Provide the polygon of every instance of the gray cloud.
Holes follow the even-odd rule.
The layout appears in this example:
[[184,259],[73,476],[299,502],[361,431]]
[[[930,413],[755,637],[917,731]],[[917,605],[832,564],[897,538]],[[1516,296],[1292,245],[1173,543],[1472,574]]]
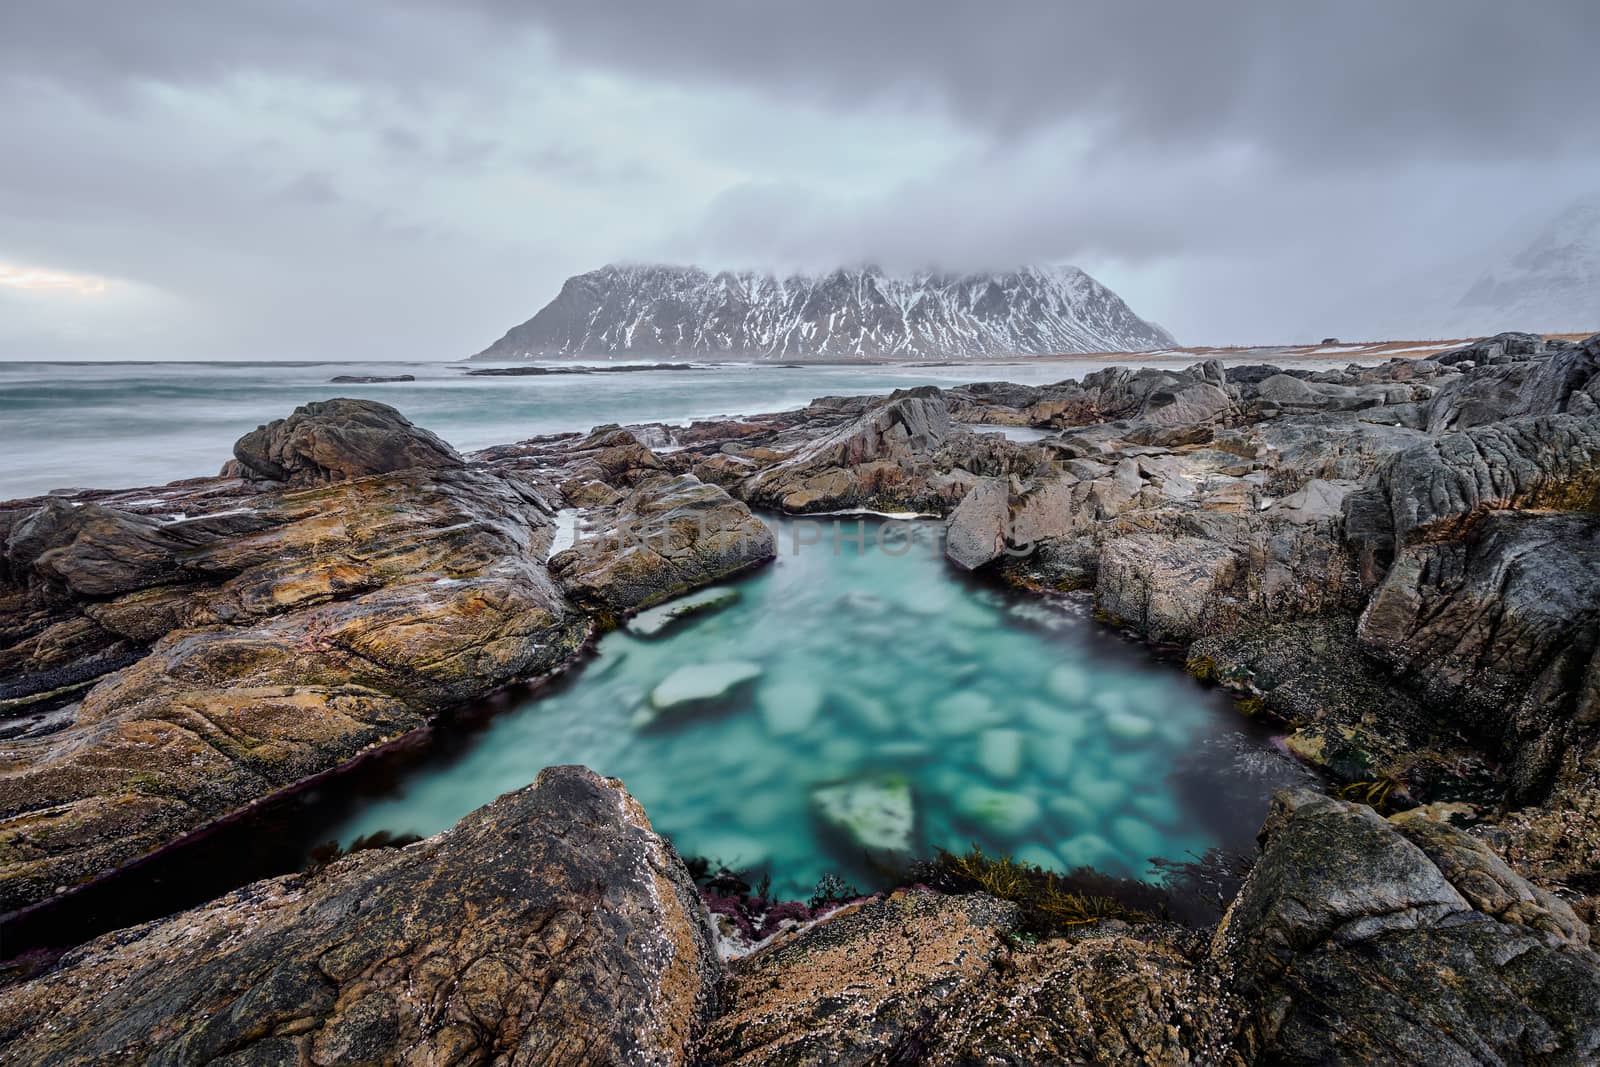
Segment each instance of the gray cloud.
[[0,259],[121,279],[132,296],[98,304],[9,296],[0,359],[78,344],[84,356],[437,357],[464,355],[533,311],[568,274],[617,258],[680,257],[714,265],[822,266],[859,261],[969,268],[1042,260],[1076,260],[1188,340],[1271,340],[1373,329],[1430,313],[1491,244],[1600,184],[1599,64],[1600,8],[1587,0],[1508,5],[1466,0],[1324,4],[1025,2],[979,6],[897,0],[760,5],[734,0],[680,0],[672,5],[399,1],[381,10],[294,0],[224,4],[162,0],[114,7],[64,0],[8,11],[0,38],[0,87],[16,105],[0,113]]
[[1282,152],[1314,151],[1324,165],[1338,165],[1342,153],[1380,148],[1557,150],[1600,138],[1589,111],[1600,94],[1600,65],[1592,60],[1600,29],[1600,8],[1586,0],[1562,0],[1516,5],[1484,0],[1347,0],[1334,6],[1231,0],[1197,3],[1103,0],[975,5],[886,0],[864,5],[840,0],[773,6],[730,0],[687,0],[663,5],[610,5],[575,0],[539,5],[539,18],[575,53],[620,67],[719,85],[734,81],[765,92],[808,92],[844,108],[867,101],[926,102],[992,131],[1012,133],[1080,116],[1098,125],[1101,140],[1122,144],[1133,136],[1178,145],[1234,139]]

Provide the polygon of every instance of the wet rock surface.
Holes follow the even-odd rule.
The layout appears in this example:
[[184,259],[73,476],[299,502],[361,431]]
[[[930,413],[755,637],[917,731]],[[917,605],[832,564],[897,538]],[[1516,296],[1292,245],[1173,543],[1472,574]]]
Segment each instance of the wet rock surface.
[[49,974],[0,994],[0,1062],[78,1064],[113,1062],[271,1064],[519,1062],[681,1064],[711,1014],[720,974],[694,886],[677,857],[618,783],[580,768],[560,767],[544,770],[535,783],[474,813],[441,835],[410,847],[359,852],[320,871],[256,883],[193,911],[103,937],[65,956]]
[[1176,949],[1106,927],[1078,937],[1033,943],[1016,938],[1016,906],[979,894],[950,898],[924,891],[909,891],[841,910],[810,929],[733,964],[721,1012],[696,1049],[708,1064],[1041,1063],[1227,1063],[1225,996],[1213,980]]
[[1589,947],[1589,931],[1566,904],[1518,876],[1483,842],[1430,818],[1387,821],[1368,808],[1303,791],[1280,794],[1263,833],[1264,852],[1224,921],[1207,943],[1173,927],[1100,922],[1065,937],[1018,938],[1015,907],[979,894],[955,898],[912,890],[848,907],[732,964],[721,1013],[698,1044],[705,1063],[1072,1063],[1589,1062],[1600,1039],[1600,959]]
[[702,482],[692,474],[659,476],[644,481],[614,505],[592,510],[585,515],[586,535],[576,544],[550,558],[550,571],[578,603],[615,614],[630,613],[771,560],[777,552],[770,528],[720,487]]
[[737,963],[725,990],[721,1014],[698,1044],[697,1053],[708,1064],[783,1064],[891,1062],[894,1054],[919,1049],[939,1019],[960,1010],[961,1003],[975,994],[1006,950],[1004,936],[1016,926],[1016,907],[982,896],[946,897],[930,893],[910,892],[843,909],[807,932]]

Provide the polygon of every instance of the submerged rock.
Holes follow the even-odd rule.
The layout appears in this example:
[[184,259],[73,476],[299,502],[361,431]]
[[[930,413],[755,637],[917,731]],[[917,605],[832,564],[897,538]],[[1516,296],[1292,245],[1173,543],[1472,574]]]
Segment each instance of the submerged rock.
[[1023,748],[1023,734],[1014,729],[992,729],[978,733],[976,754],[978,763],[991,777],[1002,780],[1014,778],[1021,768]]
[[1104,721],[1107,730],[1113,737],[1132,742],[1140,741],[1148,738],[1154,733],[1155,725],[1149,718],[1131,713],[1118,711],[1107,715]]
[[328,380],[334,384],[371,384],[405,382],[412,382],[416,380],[415,376],[410,374],[387,376],[363,375],[338,375]]
[[746,661],[725,661],[686,665],[675,670],[664,679],[650,693],[650,703],[653,708],[662,712],[675,710],[683,706],[715,700],[725,697],[738,687],[759,677],[763,671],[759,664]]
[[973,783],[962,789],[954,799],[956,809],[964,816],[1002,835],[1013,836],[1022,834],[1040,818],[1041,810],[1039,802],[1027,794],[1004,791]]
[[120,1062],[285,1064],[526,1061],[555,1064],[688,1063],[690,1043],[712,1016],[719,970],[695,887],[681,863],[619,782],[573,766],[543,770],[534,784],[499,799],[438,836],[410,847],[362,851],[317,873],[261,881],[192,911],[95,940],[73,951],[45,976],[9,989],[0,1001],[0,1055],[14,1062],[73,1064]]
[[642,637],[659,637],[686,620],[716,613],[738,602],[741,597],[740,590],[730,587],[701,590],[639,613],[628,621],[626,628],[632,634]]
[[768,727],[774,734],[784,735],[802,733],[812,724],[821,710],[825,699],[824,689],[809,678],[785,677],[777,680],[770,679],[763,685],[757,695],[757,701]]
[[906,860],[912,855],[915,829],[915,809],[910,781],[902,775],[885,775],[825,786],[813,790],[811,797],[813,810],[825,824],[844,835],[857,847],[884,858],[898,857]]

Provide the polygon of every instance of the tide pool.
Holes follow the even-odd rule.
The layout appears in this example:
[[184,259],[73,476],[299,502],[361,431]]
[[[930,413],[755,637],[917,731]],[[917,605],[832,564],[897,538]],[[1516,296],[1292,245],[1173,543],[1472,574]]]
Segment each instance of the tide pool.
[[771,877],[781,897],[805,897],[825,871],[876,888],[884,863],[970,844],[1059,870],[1085,864],[1116,874],[1148,876],[1150,856],[1188,860],[1217,845],[1248,848],[1272,789],[1301,777],[1232,707],[1229,699],[1088,619],[1081,600],[1042,600],[992,586],[952,570],[937,552],[941,524],[849,517],[798,532],[792,520],[773,520],[781,555],[774,564],[724,587],[736,592],[645,635],[621,629],[602,638],[590,661],[491,721],[462,745],[404,772],[387,794],[367,799],[318,839],[349,840],[379,830],[433,834],[502,793],[529,783],[544,766],[577,762],[622,780],[680,852]]

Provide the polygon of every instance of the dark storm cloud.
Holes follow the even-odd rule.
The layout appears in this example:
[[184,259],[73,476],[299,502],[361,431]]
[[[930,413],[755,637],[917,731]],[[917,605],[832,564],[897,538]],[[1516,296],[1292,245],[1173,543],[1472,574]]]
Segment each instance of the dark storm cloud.
[[[1325,331],[1317,315],[1360,291],[1421,308],[1444,298],[1417,280],[1467,275],[1492,239],[1599,183],[1600,3],[1570,0],[1515,5],[1468,0],[1159,3],[1064,0],[960,5],[917,0],[761,4],[740,0],[617,3],[403,0],[374,6],[300,1],[13,4],[0,18],[0,150],[0,259],[133,282],[165,297],[141,355],[460,355],[532,311],[565,275],[617,258],[696,258],[710,265],[824,265],[857,260],[964,268],[1067,259],[1108,275],[1137,306],[1190,339],[1217,340]],[[27,354],[8,340],[72,325],[57,302],[23,307],[0,346],[0,358]]]
[[152,82],[183,86],[202,86],[246,72],[308,74],[396,85],[427,84],[469,62],[471,51],[491,38],[494,28],[464,9],[441,34],[436,5],[399,2],[378,6],[296,0],[242,0],[236,3],[213,3],[206,0],[143,0],[139,3],[107,5],[96,0],[53,0],[11,5],[0,24],[0,70],[13,77],[28,76],[59,82],[116,102],[129,82]]
[[[537,18],[575,52],[618,67],[716,84],[737,83],[771,92],[812,92],[843,108],[880,98],[936,106],[984,128],[1014,132],[1078,116],[1101,124],[1102,140],[1137,137],[1184,142],[1233,137],[1284,150],[1311,151],[1330,164],[1342,152],[1452,147],[1459,151],[1555,149],[1600,137],[1592,112],[1600,93],[1600,6],[1588,0],[1511,4],[1489,0],[1348,0],[1338,3],[1219,0],[1204,3],[1095,0],[943,5],[914,0],[766,5],[730,0],[678,0],[669,4],[607,4],[575,0],[537,5]],[[494,4],[503,13],[524,8]]]
[[919,0],[814,0],[808,3],[763,4],[739,0],[677,0],[666,4],[552,0],[533,2],[403,0],[377,7],[288,0],[223,4],[161,0],[111,9],[80,0],[14,6],[0,41],[4,69],[110,90],[127,79],[199,84],[245,70],[310,72],[402,87],[431,85],[469,70],[492,42],[531,28],[550,33],[564,52],[619,71],[776,93],[805,93],[841,108],[876,102],[935,107],[990,131],[1015,132],[1077,116],[1099,124],[1104,138],[1141,137],[1183,142],[1222,138],[1323,153],[1329,163],[1345,152],[1407,148],[1554,150],[1600,138],[1591,110],[1600,93],[1600,6],[1589,0],[1550,0],[1521,4],[1479,0],[1351,0],[1328,4],[1227,0],[1199,3],[1139,0],[1039,0],[982,4],[942,4]]

